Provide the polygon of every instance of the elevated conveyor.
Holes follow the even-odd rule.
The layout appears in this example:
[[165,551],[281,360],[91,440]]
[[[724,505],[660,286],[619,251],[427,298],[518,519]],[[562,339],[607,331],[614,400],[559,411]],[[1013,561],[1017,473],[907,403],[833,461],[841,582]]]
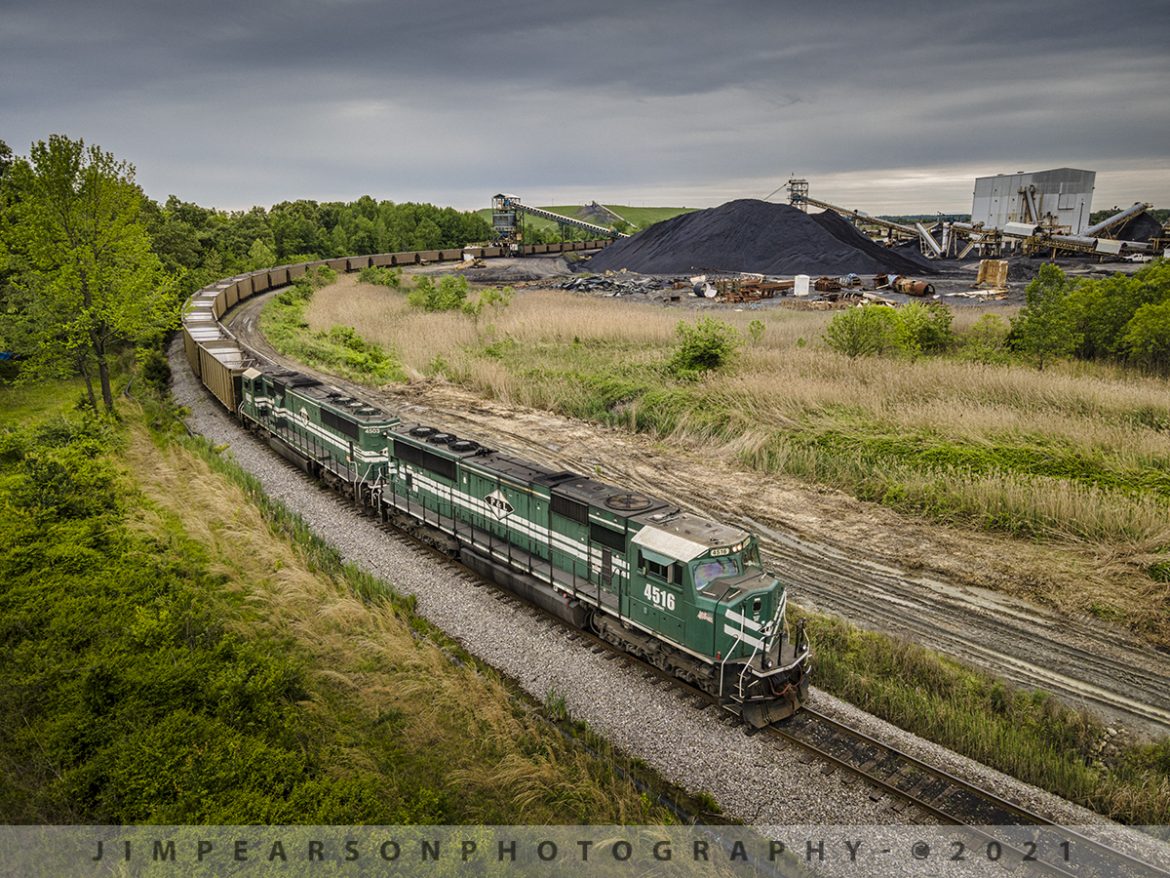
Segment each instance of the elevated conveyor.
[[509,211],[517,213],[524,213],[553,222],[581,229],[596,235],[612,238],[626,238],[628,235],[600,225],[539,208],[523,204],[517,195],[496,195],[493,201],[493,209],[497,214]]

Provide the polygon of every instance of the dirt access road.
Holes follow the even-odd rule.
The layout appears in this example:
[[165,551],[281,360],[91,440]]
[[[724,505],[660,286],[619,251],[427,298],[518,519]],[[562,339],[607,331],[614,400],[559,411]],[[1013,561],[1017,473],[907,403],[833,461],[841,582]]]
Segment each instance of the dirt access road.
[[1009,557],[1002,539],[918,522],[831,490],[822,491],[790,480],[746,471],[694,449],[669,446],[644,436],[488,400],[444,382],[375,389],[316,372],[276,354],[258,331],[258,315],[269,294],[252,298],[229,315],[227,323],[241,340],[272,360],[307,373],[397,412],[405,420],[421,421],[552,467],[575,470],[617,485],[658,495],[700,514],[753,528],[772,567],[790,587],[796,604],[840,615],[863,627],[898,635],[1020,684],[1048,691],[1072,704],[1095,709],[1108,720],[1151,735],[1170,735],[1170,656],[1145,645],[1125,631],[1094,620],[1071,618],[987,587],[1046,568],[1052,550],[1015,541]]

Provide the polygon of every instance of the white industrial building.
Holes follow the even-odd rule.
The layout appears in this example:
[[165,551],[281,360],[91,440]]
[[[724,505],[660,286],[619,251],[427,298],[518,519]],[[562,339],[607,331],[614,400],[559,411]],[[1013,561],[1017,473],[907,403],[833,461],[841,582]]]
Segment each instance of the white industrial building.
[[1002,174],[975,179],[971,223],[982,223],[985,229],[1004,229],[1008,223],[1067,227],[1073,235],[1080,235],[1090,222],[1092,196],[1096,172],[1070,168],[1060,168],[1030,173]]

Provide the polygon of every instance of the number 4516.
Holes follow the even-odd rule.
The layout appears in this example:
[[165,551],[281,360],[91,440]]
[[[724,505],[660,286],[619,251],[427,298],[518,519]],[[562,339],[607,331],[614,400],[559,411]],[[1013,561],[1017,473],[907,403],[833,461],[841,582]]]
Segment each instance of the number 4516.
[[675,600],[675,595],[667,590],[647,584],[644,590],[644,598],[658,607],[662,607],[670,611],[674,610],[676,605]]

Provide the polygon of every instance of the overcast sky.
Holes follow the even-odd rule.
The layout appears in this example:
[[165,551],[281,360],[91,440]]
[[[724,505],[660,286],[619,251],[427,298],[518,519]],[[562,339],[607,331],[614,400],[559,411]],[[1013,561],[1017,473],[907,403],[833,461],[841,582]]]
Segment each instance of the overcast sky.
[[52,132],[85,138],[134,163],[146,192],[232,209],[296,198],[421,200],[467,208],[486,207],[495,191],[515,192],[531,204],[601,202],[708,207],[733,198],[766,196],[793,173],[808,178],[812,196],[874,212],[969,211],[975,175],[1070,166],[1098,171],[1094,208],[1145,200],[1170,207],[1170,11],[1165,0],[1129,0],[1123,8],[1080,0],[929,2],[718,2],[607,2],[377,2],[373,0],[245,0],[173,3],[162,0],[0,0],[0,135],[19,155]]

